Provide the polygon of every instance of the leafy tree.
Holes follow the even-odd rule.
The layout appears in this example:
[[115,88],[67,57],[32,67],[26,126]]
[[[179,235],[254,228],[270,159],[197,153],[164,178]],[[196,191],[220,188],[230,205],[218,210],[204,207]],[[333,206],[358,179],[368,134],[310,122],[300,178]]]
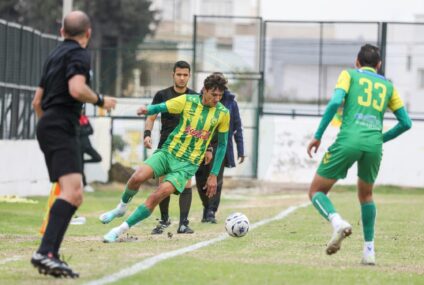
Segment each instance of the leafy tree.
[[123,151],[127,145],[127,144],[120,135],[113,135],[112,138],[112,152],[117,151],[115,150]]
[[[122,89],[132,77],[132,71],[136,62],[135,58],[137,46],[142,42],[146,36],[153,33],[157,23],[156,11],[150,9],[153,0],[73,0],[74,9],[79,9],[85,11],[91,19],[93,28],[93,36],[89,47],[100,53],[100,66],[101,75],[97,74],[102,82],[102,92],[113,94]],[[45,33],[58,34],[61,25],[63,0],[0,0],[0,18],[35,28]]]

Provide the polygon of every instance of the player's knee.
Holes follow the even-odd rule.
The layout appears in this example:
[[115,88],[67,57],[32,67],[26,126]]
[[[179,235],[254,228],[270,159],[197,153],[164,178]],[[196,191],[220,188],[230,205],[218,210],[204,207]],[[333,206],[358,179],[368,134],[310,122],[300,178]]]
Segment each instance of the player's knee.
[[137,171],[133,173],[133,174],[130,178],[129,183],[133,184],[137,184],[139,185],[143,182],[145,181],[145,176],[142,169],[138,169]]
[[83,193],[81,192],[82,193],[78,193],[75,197],[75,199],[74,206],[79,207],[83,202]]
[[372,192],[361,192],[361,190],[358,194],[358,198],[360,203],[365,203],[373,201],[373,197]]
[[150,194],[146,201],[146,205],[149,209],[153,209],[164,199],[170,195],[170,193],[169,193],[163,189],[159,188],[157,190]]
[[309,187],[308,196],[311,201],[312,201],[313,196],[319,191],[317,189],[312,187],[312,184],[310,188]]

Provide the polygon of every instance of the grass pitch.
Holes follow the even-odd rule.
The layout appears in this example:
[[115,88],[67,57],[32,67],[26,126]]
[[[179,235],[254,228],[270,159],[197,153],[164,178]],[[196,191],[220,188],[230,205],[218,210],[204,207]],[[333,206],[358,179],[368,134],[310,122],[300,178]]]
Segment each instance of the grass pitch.
[[[377,205],[376,248],[377,266],[369,267],[359,265],[362,249],[362,229],[360,223],[360,210],[354,187],[339,186],[332,191],[331,198],[337,209],[353,226],[353,235],[343,243],[341,251],[333,256],[327,256],[324,251],[326,243],[331,235],[331,226],[310,206],[299,209],[285,218],[254,229],[242,238],[229,238],[211,245],[158,263],[149,269],[119,280],[116,284],[313,284],[424,284],[424,210],[424,189],[405,189],[394,187],[376,187],[375,200]],[[158,209],[147,219],[132,229],[123,243],[103,244],[100,238],[111,228],[121,223],[122,218],[107,225],[102,225],[97,218],[101,213],[114,207],[119,199],[122,185],[96,186],[97,192],[85,194],[85,201],[78,214],[87,218],[86,225],[70,225],[62,247],[62,254],[82,277],[76,280],[58,280],[39,275],[29,262],[30,256],[40,242],[38,231],[47,197],[28,197],[38,203],[8,203],[0,200],[0,284],[83,284],[115,273],[147,258],[217,237],[224,232],[224,221],[226,216],[235,211],[243,212],[249,217],[251,224],[274,216],[290,206],[295,206],[307,201],[306,191],[281,191],[272,187],[225,190],[218,215],[218,225],[200,223],[202,208],[197,193],[193,190],[193,203],[190,215],[190,225],[196,232],[192,235],[176,235],[178,220],[178,196],[171,197],[171,218],[173,222],[163,235],[155,236],[149,235],[159,216]],[[145,199],[148,190],[136,196],[132,202],[130,212]]]

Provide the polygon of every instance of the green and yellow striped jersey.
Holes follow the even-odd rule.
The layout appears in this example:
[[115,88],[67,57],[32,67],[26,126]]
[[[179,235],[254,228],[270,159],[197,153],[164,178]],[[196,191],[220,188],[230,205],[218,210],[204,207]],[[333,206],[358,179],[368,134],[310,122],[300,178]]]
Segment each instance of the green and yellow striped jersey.
[[199,165],[202,161],[206,151],[215,131],[222,133],[227,133],[229,129],[230,115],[228,109],[225,108],[223,104],[219,103],[214,107],[205,106],[201,103],[202,97],[198,95],[182,95],[173,99],[166,101],[166,106],[169,113],[176,114],[180,114],[180,120],[178,125],[171,133],[161,149],[169,152],[179,158],[189,161],[194,164]]
[[364,67],[360,69],[350,69],[342,71],[339,77],[335,89],[340,88],[346,92],[341,129],[336,140],[341,144],[351,146],[366,151],[372,151],[380,149],[383,142],[382,132],[384,113],[388,107],[393,112],[403,107],[403,102],[393,84],[384,77],[376,73],[374,69],[368,67]]

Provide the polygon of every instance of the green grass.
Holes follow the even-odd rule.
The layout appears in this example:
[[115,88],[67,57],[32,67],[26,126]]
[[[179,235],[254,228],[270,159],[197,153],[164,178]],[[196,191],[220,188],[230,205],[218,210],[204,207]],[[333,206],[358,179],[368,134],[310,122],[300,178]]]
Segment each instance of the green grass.
[[[342,251],[333,256],[326,256],[324,251],[325,245],[331,234],[331,226],[310,206],[296,211],[284,219],[267,224],[253,230],[244,238],[230,238],[192,252],[163,261],[149,269],[120,280],[115,284],[314,284],[424,284],[424,238],[422,234],[424,227],[424,190],[393,187],[377,187],[374,192],[377,205],[376,248],[377,266],[367,267],[359,265],[362,251],[362,231],[360,223],[360,210],[354,187],[339,187],[332,191],[331,198],[340,214],[353,224],[353,234],[343,245]],[[38,233],[46,198],[31,197],[38,204],[18,204],[0,203],[0,284],[81,284],[112,274],[150,257],[216,237],[224,231],[223,222],[227,215],[237,210],[246,214],[252,223],[271,217],[292,205],[298,205],[306,201],[306,192],[283,193],[251,190],[233,192],[226,190],[218,215],[219,224],[213,225],[200,223],[202,209],[197,194],[193,192],[193,203],[189,223],[196,232],[192,235],[177,235],[178,197],[173,196],[171,200],[171,217],[174,222],[168,230],[173,233],[172,239],[165,235],[151,236],[150,231],[155,226],[159,211],[155,211],[152,216],[130,231],[130,236],[137,237],[137,241],[103,245],[100,238],[111,228],[119,224],[122,220],[112,222],[111,225],[101,225],[96,218],[103,212],[115,206],[120,196],[120,187],[113,185],[85,195],[85,201],[78,214],[87,217],[86,225],[71,225],[63,244],[62,252],[74,269],[81,274],[81,278],[74,281],[55,280],[38,274],[29,264],[30,255],[38,246],[40,239]],[[147,191],[133,199],[131,211],[146,198]]]

